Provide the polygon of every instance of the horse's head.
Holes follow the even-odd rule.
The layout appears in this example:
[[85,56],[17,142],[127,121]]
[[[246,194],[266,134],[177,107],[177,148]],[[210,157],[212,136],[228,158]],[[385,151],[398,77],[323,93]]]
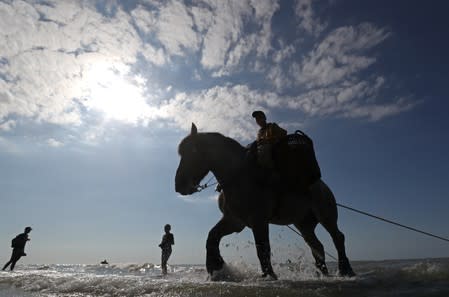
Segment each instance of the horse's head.
[[198,186],[202,179],[206,176],[210,169],[204,157],[204,152],[201,148],[198,141],[198,135],[196,126],[192,122],[191,133],[187,137],[182,140],[178,148],[178,152],[181,158],[177,170],[175,180],[175,190],[182,195],[189,195],[197,192]]

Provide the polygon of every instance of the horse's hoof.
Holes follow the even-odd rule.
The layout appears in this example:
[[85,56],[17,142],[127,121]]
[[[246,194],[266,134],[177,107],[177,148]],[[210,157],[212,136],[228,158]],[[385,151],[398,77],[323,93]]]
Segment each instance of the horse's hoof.
[[346,277],[352,277],[356,275],[352,269],[352,268],[348,260],[346,260],[348,259],[344,260],[339,263],[338,272],[339,276]]
[[321,264],[317,263],[315,265],[319,270],[323,276],[329,276],[329,274],[326,264],[322,263]]
[[239,271],[231,266],[229,266],[225,264],[221,270],[213,271],[213,272],[210,276],[210,280],[213,281],[238,282],[242,281],[245,279],[245,275],[243,274]]
[[348,269],[350,270],[339,270],[338,275],[342,277],[352,277],[356,276],[356,275],[352,269]]
[[206,266],[207,272],[211,275],[212,275],[214,271],[218,271],[222,269],[225,263],[223,259],[220,256],[219,258],[212,260],[206,260]]
[[278,279],[277,275],[273,272],[269,273],[263,273],[261,277],[264,278],[266,278],[268,275],[270,278],[270,280],[278,280]]

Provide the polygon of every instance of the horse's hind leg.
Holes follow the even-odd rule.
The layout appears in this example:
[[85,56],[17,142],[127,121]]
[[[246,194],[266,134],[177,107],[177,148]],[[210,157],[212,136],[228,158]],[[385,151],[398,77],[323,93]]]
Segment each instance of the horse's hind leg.
[[355,273],[353,271],[345,252],[345,237],[343,233],[339,229],[337,224],[336,220],[327,220],[321,223],[326,230],[328,231],[331,236],[338,253],[338,264],[339,274],[342,276],[355,276]]
[[331,236],[338,253],[338,260],[339,274],[343,276],[354,276],[355,274],[353,271],[345,252],[345,236],[339,229],[337,224],[338,214],[337,206],[335,201],[335,197],[329,187],[325,183],[321,181],[321,183],[317,183],[313,188],[313,197],[317,203],[314,213],[324,228],[328,231]]
[[328,271],[327,267],[325,263],[325,254],[323,246],[316,236],[315,232],[315,228],[318,223],[317,219],[311,214],[299,224],[294,224],[296,228],[300,231],[304,239],[311,249],[312,254],[315,260],[315,266],[320,270],[323,275],[328,275]]
[[244,226],[227,217],[223,216],[221,220],[211,229],[208,235],[206,246],[207,253],[206,258],[206,267],[209,274],[212,275],[213,271],[216,271],[222,269],[224,262],[223,258],[221,257],[219,248],[220,240],[225,236],[230,234],[234,232],[241,232],[244,228]]

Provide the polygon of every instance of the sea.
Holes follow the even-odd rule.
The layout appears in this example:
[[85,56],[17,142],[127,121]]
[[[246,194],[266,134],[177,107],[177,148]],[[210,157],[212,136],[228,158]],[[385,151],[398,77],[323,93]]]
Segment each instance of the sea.
[[131,264],[86,265],[82,264],[24,265],[18,264],[14,272],[5,271],[0,273],[0,297],[23,296],[149,296],[202,296],[206,297],[227,296],[237,297],[252,296],[350,297],[378,297],[393,296],[422,297],[449,297],[449,258],[437,259],[392,260],[384,261],[360,261],[352,262],[353,268],[358,275],[354,277],[338,277],[335,263],[329,262],[330,276],[323,276],[318,273],[311,261],[304,260],[297,263],[274,264],[274,268],[280,279],[276,280],[261,278],[259,266],[241,262],[227,263],[223,270],[216,274],[213,281],[209,278],[204,265],[171,265],[167,276],[161,276],[160,266],[149,263]]

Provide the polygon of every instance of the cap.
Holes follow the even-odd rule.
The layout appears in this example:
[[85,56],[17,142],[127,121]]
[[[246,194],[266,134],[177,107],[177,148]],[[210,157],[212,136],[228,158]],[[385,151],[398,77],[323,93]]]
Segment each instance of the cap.
[[30,230],[31,232],[32,228],[28,226],[28,227],[25,228],[25,232],[27,230]]
[[265,113],[263,111],[258,110],[256,111],[255,111],[252,113],[252,117],[256,118],[261,116],[265,118],[266,118]]

